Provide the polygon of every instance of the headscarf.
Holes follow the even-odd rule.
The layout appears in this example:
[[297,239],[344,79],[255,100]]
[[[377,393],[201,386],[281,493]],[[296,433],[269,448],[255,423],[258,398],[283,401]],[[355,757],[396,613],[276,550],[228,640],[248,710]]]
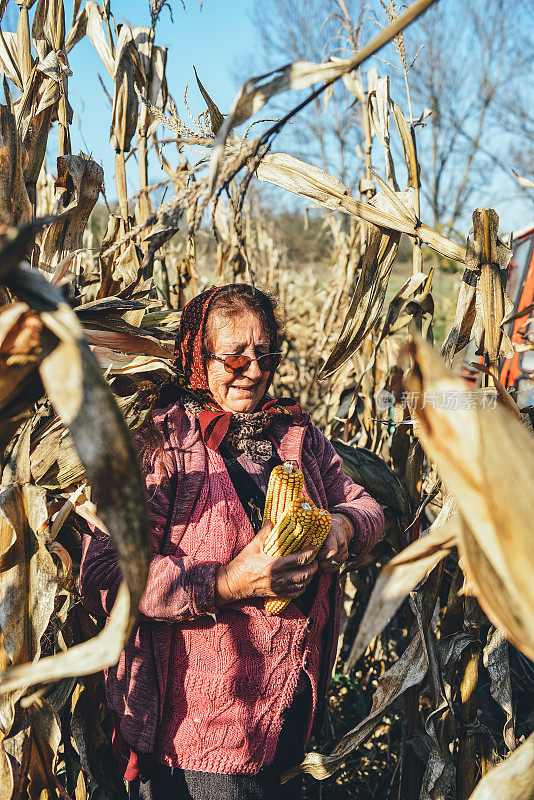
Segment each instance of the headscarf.
[[[176,338],[173,363],[177,371],[177,379],[181,390],[180,399],[184,406],[197,416],[204,442],[211,449],[217,450],[223,441],[233,449],[243,453],[256,462],[267,462],[273,454],[273,445],[266,432],[275,415],[279,415],[290,424],[302,424],[303,417],[300,405],[291,398],[273,398],[266,395],[260,403],[260,407],[251,413],[232,413],[224,411],[216,402],[209,389],[204,362],[203,343],[206,322],[212,300],[226,286],[211,288],[191,300],[183,309],[178,334]],[[274,369],[269,378],[268,387],[274,375]],[[271,347],[276,347],[276,342],[271,341]]]

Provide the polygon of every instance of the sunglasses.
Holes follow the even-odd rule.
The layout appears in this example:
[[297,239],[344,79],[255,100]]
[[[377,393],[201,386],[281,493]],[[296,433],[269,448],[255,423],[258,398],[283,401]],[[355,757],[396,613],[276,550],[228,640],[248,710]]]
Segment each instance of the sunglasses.
[[222,362],[227,373],[239,373],[247,371],[253,361],[257,361],[259,367],[262,372],[269,372],[276,369],[280,362],[281,352],[262,354],[257,358],[253,358],[240,354],[231,354],[224,356],[218,356],[211,354],[209,358]]

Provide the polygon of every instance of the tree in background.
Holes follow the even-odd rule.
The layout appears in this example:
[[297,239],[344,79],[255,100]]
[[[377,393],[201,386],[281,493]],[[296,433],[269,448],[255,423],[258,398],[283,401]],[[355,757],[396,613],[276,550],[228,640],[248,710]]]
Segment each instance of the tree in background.
[[[364,4],[358,0],[348,0],[343,4],[354,23],[350,41],[348,31],[343,27],[340,6],[335,0],[304,0],[296,4],[293,0],[254,0],[253,19],[260,44],[259,50],[256,54],[254,68],[260,73],[278,67],[284,63],[298,60],[320,62],[330,57],[344,57],[353,52],[354,44],[359,42],[360,28]],[[324,98],[319,96],[294,122],[291,131],[296,146],[295,155],[301,153],[328,172],[337,176],[352,190],[358,185],[355,150],[361,139],[358,108],[353,104],[350,96],[341,84],[337,84],[328,103],[328,114],[324,114]]]
[[[518,118],[509,114],[512,83],[524,86],[531,69],[532,39],[525,21],[532,13],[524,3],[507,0],[487,0],[483,3],[469,3],[454,0],[445,4],[437,4],[415,25],[404,34],[413,50],[425,42],[410,74],[414,98],[420,111],[427,106],[432,112],[427,121],[427,129],[421,133],[419,151],[422,173],[423,196],[431,212],[433,225],[443,227],[447,233],[452,232],[466,211],[478,203],[473,198],[496,191],[502,194],[503,179],[512,178],[510,153],[518,130]],[[503,114],[512,124],[503,128]],[[511,182],[507,185],[515,191]]]
[[[423,213],[450,235],[462,221],[462,227],[470,226],[470,212],[475,205],[487,203],[489,194],[505,203],[518,192],[511,169],[531,160],[517,157],[517,138],[522,117],[528,130],[534,129],[531,92],[527,92],[532,61],[532,34],[527,23],[532,13],[532,4],[523,0],[488,0],[471,4],[462,0],[452,0],[437,4],[404,33],[408,63],[417,55],[410,71],[414,119],[427,107],[432,112],[425,120],[426,129],[418,136],[423,192]],[[295,59],[321,61],[331,56],[344,56],[358,44],[362,25],[367,36],[396,7],[388,0],[372,10],[363,3],[340,0],[305,0],[297,4],[289,0],[254,0],[253,18],[261,46],[254,65],[258,73]],[[358,184],[355,149],[362,139],[358,107],[340,84],[329,101],[329,114],[323,114],[323,99],[318,99],[296,119],[289,134],[293,136],[293,153],[300,148],[317,165],[340,178],[352,191]],[[393,66],[399,70],[399,80],[392,79],[391,94],[404,107],[404,82],[392,44],[385,55],[389,75]],[[342,23],[344,11],[353,21],[352,33]],[[377,59],[377,68],[382,74],[381,60]],[[515,103],[518,113],[508,113]]]

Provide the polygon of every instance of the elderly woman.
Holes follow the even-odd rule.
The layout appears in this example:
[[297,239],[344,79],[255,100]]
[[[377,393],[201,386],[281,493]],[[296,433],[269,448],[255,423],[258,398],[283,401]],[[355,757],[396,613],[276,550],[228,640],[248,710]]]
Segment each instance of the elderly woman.
[[[243,283],[210,289],[192,300],[183,310],[175,352],[176,380],[173,401],[154,411],[141,439],[152,519],[153,557],[138,623],[117,664],[106,673],[106,697],[115,719],[114,750],[126,778],[149,778],[152,798],[236,799],[298,797],[294,787],[281,788],[280,773],[299,762],[324,699],[336,649],[339,596],[338,570],[349,554],[355,557],[369,550],[382,535],[384,517],[378,503],[342,473],[342,464],[330,443],[293,400],[271,398],[267,393],[279,362],[277,322],[271,298]],[[274,465],[293,460],[304,474],[304,492],[317,507],[330,510],[333,522],[327,539],[311,564],[312,550],[274,558],[265,554],[261,545],[271,526],[260,527],[268,480]],[[114,552],[107,539],[86,536],[82,566],[82,588],[86,604],[95,615],[110,613],[121,578]],[[292,598],[281,615],[267,616],[264,597]]]

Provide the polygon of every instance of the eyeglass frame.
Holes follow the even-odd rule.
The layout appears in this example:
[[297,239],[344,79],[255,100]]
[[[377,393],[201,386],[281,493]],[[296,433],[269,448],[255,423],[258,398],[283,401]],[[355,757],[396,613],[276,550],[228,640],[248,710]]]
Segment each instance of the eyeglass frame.
[[[270,372],[275,370],[281,361],[282,351],[274,351],[276,352],[266,353],[261,355],[257,358],[252,358],[243,354],[237,353],[230,353],[219,356],[208,353],[207,356],[210,359],[217,360],[223,363],[226,372],[230,374],[238,374],[246,372],[253,361],[257,361],[259,369],[263,372]],[[228,367],[225,360],[230,357],[239,357],[248,359],[248,363],[241,368]],[[259,363],[261,359],[274,356],[278,359],[276,364],[271,363],[270,369],[262,369]]]

